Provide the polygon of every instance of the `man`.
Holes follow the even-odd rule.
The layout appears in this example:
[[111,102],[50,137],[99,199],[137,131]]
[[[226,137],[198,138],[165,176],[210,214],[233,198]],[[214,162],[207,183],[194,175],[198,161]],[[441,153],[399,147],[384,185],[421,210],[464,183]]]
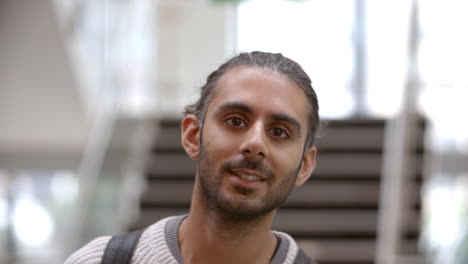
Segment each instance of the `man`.
[[[229,60],[208,76],[206,84],[202,87],[200,99],[193,105],[188,106],[181,124],[181,139],[183,147],[189,157],[197,161],[197,170],[189,215],[171,217],[161,220],[147,228],[141,236],[131,259],[131,263],[157,263],[178,264],[187,263],[220,264],[249,263],[253,264],[270,263],[276,264],[313,263],[298,247],[295,241],[287,234],[271,230],[272,221],[276,210],[287,198],[293,188],[301,185],[308,179],[315,167],[317,150],[314,146],[314,139],[319,123],[317,98],[308,76],[297,63],[279,54],[254,52],[240,54]],[[66,264],[100,264],[110,237],[97,238],[67,259]]]

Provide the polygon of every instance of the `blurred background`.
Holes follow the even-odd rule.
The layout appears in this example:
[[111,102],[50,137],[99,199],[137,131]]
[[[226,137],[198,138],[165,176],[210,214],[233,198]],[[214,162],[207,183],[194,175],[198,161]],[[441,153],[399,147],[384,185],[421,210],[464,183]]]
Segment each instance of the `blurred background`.
[[309,254],[322,264],[419,263],[468,264],[468,125],[466,120],[468,92],[468,2],[464,1],[268,0],[0,0],[0,264],[62,263],[69,254],[97,236],[119,233],[148,225],[165,216],[187,212],[195,167],[181,150],[178,123],[185,105],[194,101],[207,75],[229,57],[241,51],[259,50],[282,53],[300,63],[309,74],[319,98],[321,118],[329,123],[318,143],[319,157],[317,170],[306,185],[295,191],[277,215],[273,228],[291,233]]

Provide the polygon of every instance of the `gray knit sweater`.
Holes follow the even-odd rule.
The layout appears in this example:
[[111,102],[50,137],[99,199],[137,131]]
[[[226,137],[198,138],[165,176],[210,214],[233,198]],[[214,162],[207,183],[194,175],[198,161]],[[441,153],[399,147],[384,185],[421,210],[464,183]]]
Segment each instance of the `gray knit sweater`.
[[[148,227],[143,233],[140,239],[131,261],[132,264],[183,264],[178,243],[178,230],[181,222],[187,216],[175,216],[163,219]],[[65,262],[65,264],[100,264],[106,247],[111,238],[110,236],[97,238],[80,249],[70,256]],[[273,231],[278,238],[279,244],[275,253],[270,264],[293,264],[298,251],[298,247],[294,240],[287,234],[281,232]]]

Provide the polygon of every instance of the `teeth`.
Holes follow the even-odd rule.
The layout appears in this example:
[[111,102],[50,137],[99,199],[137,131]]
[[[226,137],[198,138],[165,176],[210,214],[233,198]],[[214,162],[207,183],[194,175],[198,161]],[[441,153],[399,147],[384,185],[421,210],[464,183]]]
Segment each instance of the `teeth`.
[[242,179],[250,181],[260,181],[261,179],[255,176],[249,175],[239,175]]

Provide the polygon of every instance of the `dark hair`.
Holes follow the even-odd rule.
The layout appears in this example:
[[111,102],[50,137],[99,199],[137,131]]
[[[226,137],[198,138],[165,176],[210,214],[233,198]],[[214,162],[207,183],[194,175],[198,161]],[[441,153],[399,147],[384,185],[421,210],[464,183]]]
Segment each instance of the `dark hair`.
[[311,80],[299,64],[279,53],[270,53],[255,51],[249,52],[241,53],[228,60],[208,76],[206,83],[201,89],[201,95],[196,103],[185,107],[185,115],[190,114],[195,114],[202,124],[205,118],[207,107],[213,95],[213,91],[219,81],[226,72],[235,67],[243,65],[257,67],[261,68],[282,74],[288,77],[304,90],[309,103],[309,124],[305,147],[307,148],[312,146],[318,130],[319,122],[318,110],[319,108],[316,94],[311,84]]

